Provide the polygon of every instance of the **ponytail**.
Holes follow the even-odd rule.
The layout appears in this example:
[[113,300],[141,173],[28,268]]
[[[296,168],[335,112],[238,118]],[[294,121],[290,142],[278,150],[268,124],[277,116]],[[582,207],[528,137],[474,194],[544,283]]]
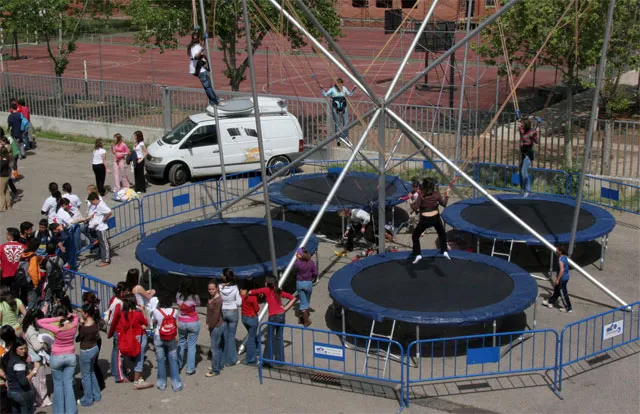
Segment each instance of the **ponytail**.
[[266,280],[266,285],[275,295],[277,300],[281,302],[281,289],[279,288],[276,280],[275,277],[267,277]]

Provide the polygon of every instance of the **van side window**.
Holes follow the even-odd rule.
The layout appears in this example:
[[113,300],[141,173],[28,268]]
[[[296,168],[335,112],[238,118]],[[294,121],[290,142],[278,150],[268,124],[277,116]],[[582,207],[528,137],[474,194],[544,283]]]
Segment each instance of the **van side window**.
[[258,136],[257,131],[255,129],[249,128],[245,128],[245,132],[247,136],[255,137],[257,138]]
[[232,137],[236,137],[241,136],[241,132],[239,128],[228,128],[227,130],[228,134]]
[[181,148],[190,148],[188,147],[194,148],[214,145],[218,144],[217,139],[217,133],[215,125],[208,125],[206,126],[202,126],[196,129],[185,144]]

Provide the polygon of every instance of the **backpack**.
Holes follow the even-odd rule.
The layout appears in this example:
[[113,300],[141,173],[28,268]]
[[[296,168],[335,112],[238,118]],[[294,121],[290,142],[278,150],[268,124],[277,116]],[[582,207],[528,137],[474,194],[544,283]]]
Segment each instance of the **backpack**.
[[177,335],[177,325],[176,321],[173,310],[168,316],[162,309],[158,308],[158,310],[164,317],[158,331],[160,338],[164,341],[171,341],[175,339]]
[[30,124],[29,120],[21,113],[21,131],[26,132],[24,131],[28,131]]
[[129,321],[127,317],[130,316],[127,312],[126,316],[123,316],[127,322],[122,331],[118,336],[118,348],[121,354],[125,356],[134,357],[138,356],[140,354],[141,350],[140,342],[138,340],[134,332],[134,321]]
[[53,292],[64,292],[64,277],[63,270],[58,261],[58,257],[53,258],[48,258],[46,267],[47,289]]
[[131,151],[127,156],[125,161],[127,165],[129,165],[133,163],[135,165],[137,162],[137,154],[135,150],[133,151]]
[[332,104],[334,109],[338,112],[344,112],[345,109],[347,105],[347,101],[345,97],[343,96],[339,96],[341,97],[336,97],[332,98]]
[[15,279],[16,286],[22,287],[27,286],[31,283],[31,276],[29,273],[29,261],[20,260],[17,269],[15,273]]

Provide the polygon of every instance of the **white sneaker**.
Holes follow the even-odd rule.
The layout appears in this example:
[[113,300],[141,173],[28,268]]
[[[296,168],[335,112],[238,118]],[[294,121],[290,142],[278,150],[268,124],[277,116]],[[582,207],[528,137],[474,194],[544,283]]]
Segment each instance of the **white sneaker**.
[[422,257],[421,255],[417,255],[414,260],[413,263],[413,264],[417,264],[421,259],[422,261]]
[[442,253],[444,257],[445,257],[449,260],[451,260],[451,257],[449,256],[448,251],[444,251],[446,252]]
[[546,299],[545,298],[542,302],[543,306],[545,306],[549,308],[553,308],[553,304],[549,303],[550,302]]

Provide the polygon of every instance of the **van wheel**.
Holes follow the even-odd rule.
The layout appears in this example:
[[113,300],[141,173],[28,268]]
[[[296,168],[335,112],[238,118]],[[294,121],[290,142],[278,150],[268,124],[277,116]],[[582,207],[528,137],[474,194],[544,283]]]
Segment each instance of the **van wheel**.
[[268,175],[270,175],[280,170],[285,165],[290,163],[290,162],[289,158],[283,155],[279,155],[270,159],[267,164],[267,171]]
[[168,176],[170,183],[174,186],[180,186],[186,183],[189,178],[189,174],[188,170],[184,164],[175,164],[170,167],[169,171]]

